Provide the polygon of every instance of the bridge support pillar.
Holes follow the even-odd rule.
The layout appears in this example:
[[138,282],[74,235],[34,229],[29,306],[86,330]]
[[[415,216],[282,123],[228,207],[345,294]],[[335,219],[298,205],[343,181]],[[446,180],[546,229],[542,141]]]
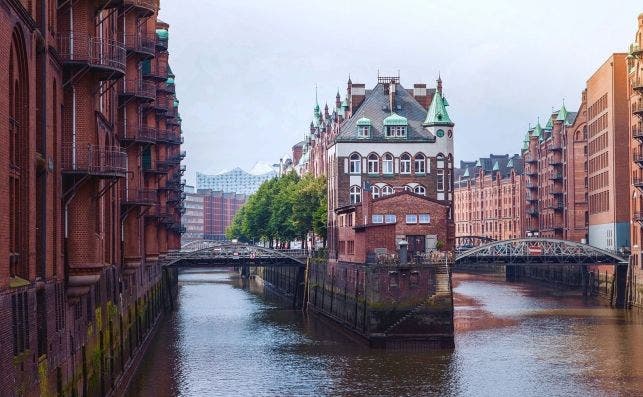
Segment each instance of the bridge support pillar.
[[248,278],[250,273],[249,266],[245,264],[243,264],[241,270],[241,277],[245,279],[247,279]]
[[519,266],[512,264],[506,264],[505,268],[506,280],[507,281],[518,281],[520,280],[520,276],[521,270]]

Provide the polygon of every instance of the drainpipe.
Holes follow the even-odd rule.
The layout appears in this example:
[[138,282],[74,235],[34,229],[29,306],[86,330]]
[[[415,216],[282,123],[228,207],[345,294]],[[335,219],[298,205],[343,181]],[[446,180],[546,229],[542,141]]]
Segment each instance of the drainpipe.
[[41,4],[40,27],[43,43],[41,61],[41,129],[42,155],[45,162],[45,168],[40,179],[40,198],[41,224],[40,237],[41,254],[40,272],[41,276],[46,277],[47,250],[47,175],[49,171],[48,166],[49,163],[47,153],[47,65],[48,61],[47,52],[47,38],[46,8],[44,3]]

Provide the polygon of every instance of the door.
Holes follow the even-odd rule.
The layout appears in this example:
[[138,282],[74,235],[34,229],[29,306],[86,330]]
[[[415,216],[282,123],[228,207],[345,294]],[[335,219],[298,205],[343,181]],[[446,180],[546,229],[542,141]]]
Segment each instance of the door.
[[416,235],[414,236],[407,236],[408,246],[408,251],[410,256],[414,256],[425,253],[425,235]]

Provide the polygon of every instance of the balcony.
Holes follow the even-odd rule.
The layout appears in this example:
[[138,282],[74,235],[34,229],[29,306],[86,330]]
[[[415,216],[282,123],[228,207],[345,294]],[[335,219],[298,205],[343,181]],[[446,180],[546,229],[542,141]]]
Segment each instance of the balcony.
[[560,181],[564,178],[563,177],[562,173],[558,172],[551,174],[549,177],[550,180],[556,181]]
[[159,220],[163,222],[168,222],[172,215],[171,210],[167,206],[159,204],[155,204],[149,208],[145,213],[145,217],[151,219]]
[[538,185],[534,183],[529,182],[526,184],[526,188],[530,190],[536,190],[538,189]]
[[558,159],[549,159],[548,162],[549,165],[552,166],[562,166],[562,160]]
[[156,204],[157,196],[157,191],[152,189],[144,189],[128,188],[123,190],[123,195],[121,203],[124,206],[152,206]]
[[639,79],[634,79],[631,83],[632,89],[641,92],[643,92],[643,78],[637,78]]
[[135,79],[131,80],[124,80],[119,93],[119,96],[122,101],[126,101],[130,99],[136,99],[145,102],[150,102],[156,100],[156,88],[154,83],[140,79]]
[[148,175],[158,175],[167,174],[169,169],[167,165],[162,163],[154,164],[149,160],[145,160],[147,159],[143,158],[143,172]]
[[169,84],[166,82],[159,82],[157,89],[160,92],[170,94],[175,94],[175,85],[173,84]]
[[157,96],[157,97],[154,103],[154,110],[158,113],[164,113],[168,111],[169,109],[168,101],[167,97],[163,96]]
[[126,49],[128,53],[137,54],[145,58],[151,58],[155,56],[155,50],[156,38],[155,34],[143,33],[139,33],[135,34],[130,34],[125,36],[125,41]]
[[562,148],[562,144],[558,143],[551,143],[547,148],[548,151],[562,151],[563,147]]
[[557,196],[565,194],[562,188],[552,188],[549,193],[551,195]]
[[82,33],[69,32],[60,34],[58,37],[59,54],[65,67],[76,69],[86,68],[95,73],[99,80],[107,80],[118,79],[124,75],[126,64],[126,49],[124,44],[112,39],[99,38],[90,36]]
[[61,169],[64,174],[87,175],[103,178],[125,177],[127,170],[127,154],[119,147],[103,147],[96,145],[80,145],[64,144],[62,148],[62,164]]
[[633,221],[639,223],[639,224],[643,224],[643,212],[637,212],[633,214]]
[[643,154],[633,154],[633,162],[637,164],[639,167],[643,168]]
[[529,203],[538,202],[539,200],[537,196],[535,195],[527,195],[526,197],[526,201]]
[[640,126],[633,126],[632,129],[632,138],[638,140],[639,142],[643,142],[643,128]]
[[178,135],[178,133],[171,130],[159,130],[158,137],[158,141],[162,143],[174,144],[178,144],[177,145],[181,143],[181,138],[183,138]]
[[529,164],[532,163],[537,163],[538,161],[539,160],[530,154],[528,154],[524,156],[524,158],[525,162]]
[[632,183],[633,186],[641,190],[643,190],[643,178],[639,177],[634,177]]
[[643,102],[640,102],[632,104],[632,113],[637,115],[641,117],[643,117]]
[[629,49],[629,53],[633,55],[633,56],[637,56],[643,54],[643,49],[638,43],[634,43],[630,45]]
[[527,213],[529,216],[536,217],[539,215],[539,211],[535,208],[528,208],[527,211]]
[[167,203],[179,203],[185,200],[186,199],[186,195],[184,192],[180,191],[173,191],[168,195],[167,199]]
[[148,59],[143,61],[141,66],[142,74],[144,78],[160,82],[167,80],[167,67],[165,63],[154,59]]
[[122,130],[120,135],[120,139],[122,143],[128,143],[132,142],[136,143],[147,144],[155,143],[157,138],[157,132],[156,128],[146,126],[134,125],[128,125]]
[[549,209],[553,209],[555,211],[562,211],[564,208],[563,202],[561,201],[556,201],[546,207]]
[[538,172],[533,170],[530,170],[525,172],[525,175],[529,177],[536,177],[538,176]]
[[153,15],[157,11],[158,7],[158,0],[123,0],[123,4],[127,10],[132,10],[137,12],[140,16],[144,17],[148,17]]

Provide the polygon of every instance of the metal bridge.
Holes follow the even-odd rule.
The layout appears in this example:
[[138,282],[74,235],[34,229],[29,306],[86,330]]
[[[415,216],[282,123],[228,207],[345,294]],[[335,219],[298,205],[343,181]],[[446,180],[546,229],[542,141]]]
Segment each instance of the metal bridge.
[[468,247],[470,248],[495,241],[495,239],[489,237],[483,236],[465,235],[467,236],[456,236],[455,241],[456,249],[459,249],[459,247]]
[[261,266],[296,267],[305,266],[308,255],[308,250],[286,250],[272,249],[249,244],[241,243],[206,241],[199,241],[184,245],[180,251],[175,251],[168,254],[163,261],[163,266],[180,267],[217,267],[244,266]]
[[516,239],[490,242],[457,254],[455,262],[456,266],[471,264],[492,263],[501,263],[513,265],[527,265],[531,266],[544,265],[566,265],[573,264],[584,265],[601,264],[628,265],[628,259],[617,254],[585,244],[563,240],[544,238],[522,238]]

